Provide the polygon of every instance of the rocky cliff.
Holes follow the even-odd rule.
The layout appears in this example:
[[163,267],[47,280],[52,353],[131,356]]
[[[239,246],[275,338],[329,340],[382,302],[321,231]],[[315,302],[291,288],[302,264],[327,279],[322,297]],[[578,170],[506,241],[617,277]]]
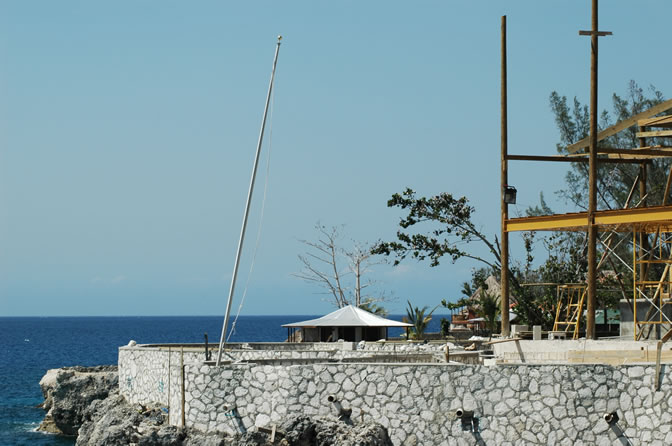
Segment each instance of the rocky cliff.
[[111,392],[118,388],[118,375],[116,366],[100,366],[96,367],[69,367],[48,370],[39,383],[45,400],[40,406],[48,412],[37,430],[63,435],[76,436],[82,424],[84,412],[93,401],[106,399]]

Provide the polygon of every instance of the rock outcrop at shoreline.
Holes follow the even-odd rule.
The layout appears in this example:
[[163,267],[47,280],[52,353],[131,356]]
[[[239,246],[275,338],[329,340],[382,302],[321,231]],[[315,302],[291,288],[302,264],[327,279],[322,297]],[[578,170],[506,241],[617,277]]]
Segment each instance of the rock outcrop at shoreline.
[[151,406],[129,405],[118,391],[117,366],[101,366],[96,367],[71,367],[49,370],[40,382],[45,399],[42,407],[48,411],[38,430],[59,434],[77,436],[77,446],[106,446],[126,444],[165,446],[278,445],[286,446],[343,445],[392,446],[391,441],[385,428],[375,422],[353,425],[332,417],[309,417],[301,415],[290,416],[278,426],[274,436],[270,431],[254,430],[233,437],[217,433],[205,433],[190,429],[168,425],[166,409],[156,405]]
[[40,406],[48,412],[38,428],[39,431],[71,436],[76,436],[82,424],[84,412],[93,401],[106,399],[111,391],[118,388],[118,379],[117,366],[80,367],[76,366],[48,370],[39,383],[45,400]]

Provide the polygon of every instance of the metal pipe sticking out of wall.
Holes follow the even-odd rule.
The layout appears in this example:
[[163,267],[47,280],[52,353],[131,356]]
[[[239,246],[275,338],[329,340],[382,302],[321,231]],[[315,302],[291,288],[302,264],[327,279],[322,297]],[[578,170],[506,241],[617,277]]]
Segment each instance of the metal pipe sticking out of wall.
[[620,418],[619,417],[616,411],[608,413],[605,413],[603,416],[604,420],[610,425],[612,425],[618,422]]
[[334,394],[327,395],[327,401],[333,404],[338,413],[338,417],[339,419],[348,423],[350,422],[350,418],[352,414],[352,409],[345,409]]
[[456,416],[461,419],[464,419],[473,418],[474,413],[473,411],[469,411],[462,409],[457,409],[456,412]]
[[456,410],[455,415],[456,413],[457,418],[461,420],[462,430],[465,431],[469,431],[473,433],[479,433],[479,422],[478,418],[474,416],[474,410],[465,410],[461,408]]

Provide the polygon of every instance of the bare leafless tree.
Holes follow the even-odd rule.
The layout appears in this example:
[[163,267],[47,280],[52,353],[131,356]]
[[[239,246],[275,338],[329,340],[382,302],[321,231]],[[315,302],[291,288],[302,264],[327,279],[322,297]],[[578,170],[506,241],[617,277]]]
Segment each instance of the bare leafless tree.
[[[367,276],[373,266],[385,262],[372,254],[370,247],[362,243],[352,242],[352,248],[348,250],[341,247],[343,226],[326,227],[318,222],[314,227],[319,234],[317,241],[299,240],[309,248],[305,254],[297,255],[303,266],[301,271],[292,275],[314,284],[323,289],[322,294],[328,295],[327,300],[339,309],[351,304],[373,312],[384,312],[384,309],[377,304],[391,299],[383,293],[375,295],[366,292],[376,283]],[[350,283],[354,277],[354,286],[348,287],[345,283]]]

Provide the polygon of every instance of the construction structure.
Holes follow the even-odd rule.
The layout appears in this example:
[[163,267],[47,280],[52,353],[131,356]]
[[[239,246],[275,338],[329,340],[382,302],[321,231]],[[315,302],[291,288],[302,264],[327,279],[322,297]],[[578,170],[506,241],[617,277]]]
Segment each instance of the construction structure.
[[581,319],[586,292],[585,284],[562,284],[557,286],[557,299],[555,319],[553,329],[554,332],[564,331],[572,334],[572,339],[579,339]]
[[[587,277],[580,298],[572,303],[571,311],[559,296],[556,315],[556,328],[562,311],[566,314],[562,330],[573,331],[577,339],[584,300],[586,305],[586,339],[595,339],[595,316],[597,269],[606,262],[621,261],[632,273],[632,309],[635,340],[654,336],[659,338],[672,328],[672,307],[670,299],[672,288],[672,258],[671,254],[672,208],[668,203],[672,173],[670,168],[661,203],[652,203],[647,190],[647,168],[653,160],[672,157],[672,144],[649,145],[652,137],[666,142],[672,138],[672,116],[658,116],[672,108],[672,100],[668,100],[599,132],[597,128],[597,68],[598,38],[612,33],[598,31],[597,0],[592,0],[592,30],[578,32],[591,37],[591,75],[590,136],[568,146],[565,155],[548,156],[510,155],[507,148],[506,88],[506,20],[502,17],[502,116],[501,181],[502,315],[509,313],[509,286],[508,233],[518,231],[587,231]],[[587,211],[534,217],[508,218],[509,194],[512,188],[508,184],[508,161],[528,161],[588,163],[589,198]],[[626,163],[639,165],[639,174],[622,209],[597,210],[597,167],[598,163]],[[625,149],[601,146],[600,142],[634,125],[638,126],[639,147]],[[632,264],[615,254],[615,247],[632,234]],[[502,335],[509,336],[509,320],[502,317]],[[639,187],[639,201],[632,200],[636,187]],[[598,242],[601,247],[601,259],[596,258]]]

